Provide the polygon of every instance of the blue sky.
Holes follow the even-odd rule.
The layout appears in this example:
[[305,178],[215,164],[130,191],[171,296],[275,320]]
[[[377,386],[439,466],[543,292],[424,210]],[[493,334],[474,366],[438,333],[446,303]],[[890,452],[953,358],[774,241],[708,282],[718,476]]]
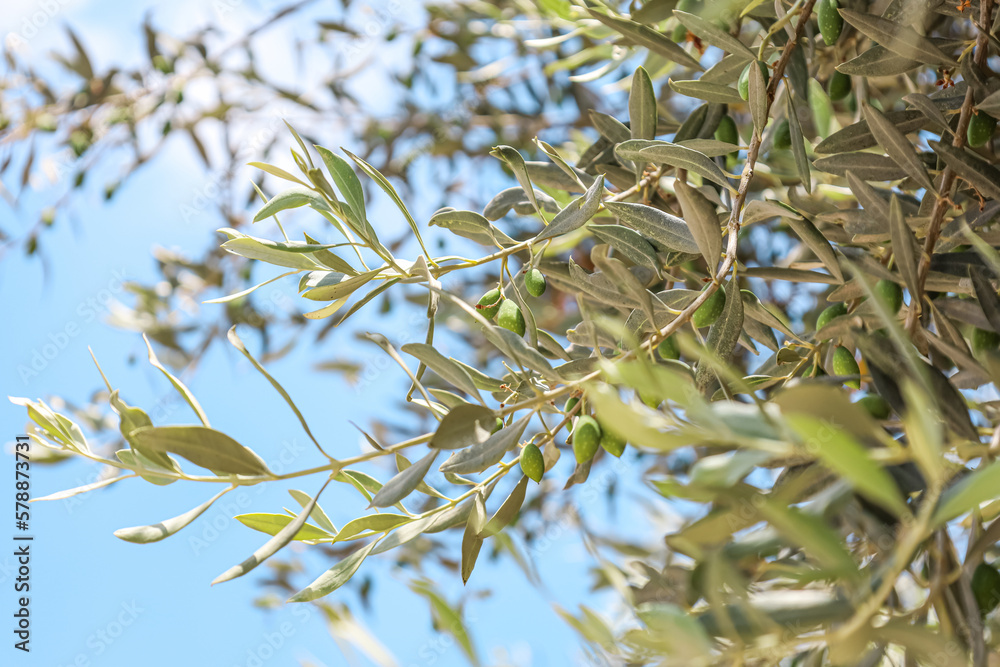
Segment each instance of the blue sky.
[[[237,512],[279,512],[291,503],[288,487],[314,492],[323,481],[318,477],[231,494],[183,532],[161,543],[141,546],[120,541],[111,534],[122,527],[156,522],[191,509],[216,491],[194,483],[158,487],[130,480],[91,494],[32,506],[32,653],[28,658],[6,644],[0,651],[3,664],[124,666],[189,664],[221,666],[348,664],[313,607],[293,604],[262,613],[251,605],[262,590],[254,581],[258,573],[212,588],[208,582],[262,544],[265,538],[231,519]],[[196,417],[174,397],[164,378],[146,363],[141,337],[106,324],[110,299],[128,300],[120,280],[153,281],[152,245],[198,253],[222,224],[207,211],[182,224],[178,212],[205,187],[198,160],[185,142],[174,142],[166,153],[131,178],[109,204],[95,187],[75,207],[75,220],[61,219],[42,238],[47,264],[11,248],[0,263],[0,301],[8,314],[0,338],[5,352],[0,377],[5,394],[35,398],[56,394],[81,404],[101,383],[86,348],[92,347],[109,378],[129,403],[162,413],[158,423],[193,423]],[[555,530],[537,561],[545,587],[537,591],[509,560],[490,564],[487,547],[467,588],[454,571],[429,570],[450,602],[466,601],[467,617],[485,664],[548,665],[580,660],[575,636],[549,606],[554,601],[573,611],[582,600],[600,610],[614,599],[587,595],[590,561],[574,529]],[[376,347],[358,345],[348,331],[337,331],[321,353],[305,344],[268,368],[290,392],[322,441],[341,457],[362,452],[363,442],[348,420],[363,424],[386,414],[405,389],[405,377],[395,367],[385,366],[357,389],[331,375],[308,371],[317,358],[348,355],[370,365],[381,357]],[[217,342],[188,381],[216,427],[256,449],[273,467],[290,460],[293,468],[322,463],[291,414],[270,387],[233,348]],[[141,55],[140,17],[151,9],[159,25],[184,31],[210,17],[210,3],[107,0],[52,0],[57,9],[29,40],[32,55],[63,46],[62,23],[75,27],[98,62],[128,61]],[[374,578],[372,613],[363,610],[353,589],[335,593],[395,655],[401,667],[465,664],[458,647],[432,629],[426,603],[407,589],[407,576],[384,557],[367,560],[358,576]],[[77,461],[32,470],[32,493],[39,496],[92,481],[98,469]],[[424,334],[407,315],[359,317],[354,329],[381,331],[397,344]],[[0,204],[0,215],[14,217],[14,230],[28,228],[59,189],[40,184],[15,211]],[[361,499],[345,486],[328,492],[321,503],[338,525],[364,511]],[[231,0],[223,22],[236,28],[256,23],[274,3]],[[24,22],[49,6],[42,2],[17,2],[0,22],[0,36],[24,30]],[[303,310],[292,282],[276,282],[259,296],[286,310]],[[0,550],[0,611],[14,608],[11,549]],[[7,447],[26,422],[24,410],[2,401],[0,415]],[[583,509],[608,518],[599,479],[586,495],[575,491]],[[279,42],[289,38],[295,24],[274,34],[272,68],[294,73]],[[0,497],[12,498],[13,462],[9,455],[0,466]],[[332,564],[310,555],[305,583]],[[375,86],[365,98],[374,113],[386,111]],[[36,375],[25,377],[17,370],[48,353]],[[619,523],[617,530],[648,530],[648,525]],[[437,206],[437,201],[414,203],[424,215]],[[349,137],[328,133],[332,145],[349,143]],[[387,225],[401,225],[397,215],[386,213]],[[385,480],[392,473],[384,466],[373,470]],[[248,347],[257,351],[260,342],[247,334]],[[274,227],[254,231],[276,236]]]

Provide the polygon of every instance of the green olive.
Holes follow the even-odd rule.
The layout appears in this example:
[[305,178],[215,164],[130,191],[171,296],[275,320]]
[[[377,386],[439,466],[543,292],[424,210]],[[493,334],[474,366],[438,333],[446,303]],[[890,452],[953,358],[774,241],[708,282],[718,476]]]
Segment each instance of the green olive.
[[994,609],[1000,601],[1000,572],[994,567],[986,563],[981,563],[975,569],[971,579],[970,586],[981,613],[984,616]]
[[720,287],[695,311],[692,317],[692,322],[696,328],[701,328],[712,325],[720,316],[725,306],[726,298],[724,291]]
[[822,311],[817,319],[816,330],[819,331],[831,321],[836,318],[847,314],[847,306],[843,303],[835,303]]
[[732,117],[727,114],[721,117],[718,125],[715,131],[714,136],[716,140],[736,145],[739,145],[739,137],[737,127]]
[[520,466],[524,474],[530,479],[537,483],[540,482],[544,473],[544,458],[542,453],[538,446],[532,443],[528,443],[522,448],[519,460]]
[[677,360],[680,356],[680,351],[674,338],[671,336],[660,342],[657,348],[657,351],[660,357],[665,360]]
[[875,286],[875,292],[888,306],[891,313],[895,314],[902,307],[903,301],[903,296],[902,289],[899,285],[892,281],[883,279],[878,281]]
[[851,76],[838,71],[835,71],[830,77],[827,84],[827,91],[831,101],[838,101],[844,99],[850,94],[852,86]]
[[503,298],[500,293],[499,289],[493,289],[484,294],[480,299],[476,307],[487,320],[493,320],[497,315],[500,309]]
[[837,0],[819,0],[817,3],[817,20],[820,33],[826,45],[830,46],[836,43],[840,36],[843,28],[843,19],[838,10],[838,4]]
[[[855,376],[860,374],[860,368],[852,352],[843,346],[837,346],[833,353],[832,366],[835,374],[841,376]],[[860,389],[860,379],[846,380],[844,384],[849,387],[856,389]]]
[[970,120],[967,131],[967,137],[968,145],[975,148],[980,147],[988,143],[992,138],[997,124],[997,120],[984,112],[974,112]]
[[891,408],[887,402],[880,396],[876,394],[870,394],[863,397],[856,402],[856,405],[863,408],[872,417],[879,420],[885,420],[891,415]]
[[601,428],[595,419],[588,415],[577,418],[573,431],[573,449],[575,457],[578,463],[585,463],[593,458],[598,449],[602,435]]
[[602,433],[599,443],[602,448],[610,454],[616,457],[620,457],[624,451],[626,444],[626,440],[610,433],[606,430],[602,429]]
[[993,331],[975,328],[971,334],[972,351],[978,358],[987,353],[996,351],[1000,345],[1000,335]]
[[499,417],[497,417],[493,428],[490,435],[494,434],[503,428],[504,424],[503,419]]
[[537,269],[532,269],[525,275],[525,285],[529,294],[535,297],[539,297],[543,295],[547,286],[545,276]]
[[497,322],[500,326],[513,332],[519,336],[524,336],[526,329],[526,324],[521,310],[517,303],[510,299],[505,299],[501,305],[498,313]]
[[773,140],[773,148],[780,150],[785,150],[791,148],[791,141],[790,126],[788,120],[786,119],[780,122],[774,131]]

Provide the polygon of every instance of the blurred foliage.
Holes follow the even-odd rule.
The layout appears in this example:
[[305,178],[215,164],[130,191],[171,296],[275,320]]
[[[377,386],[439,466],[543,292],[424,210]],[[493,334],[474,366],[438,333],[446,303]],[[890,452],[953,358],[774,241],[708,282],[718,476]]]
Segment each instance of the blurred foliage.
[[[159,254],[164,276],[176,275],[168,294],[140,288],[132,326],[187,361],[219,331],[272,383],[327,462],[319,467],[277,474],[252,450],[213,428],[196,399],[149,347],[150,359],[201,419],[199,425],[167,426],[122,401],[110,383],[96,398],[108,401],[119,423],[92,407],[63,414],[62,402],[24,399],[38,446],[99,462],[112,472],[75,494],[138,476],[156,485],[183,481],[225,485],[219,495],[180,517],[115,533],[129,542],[152,543],[183,529],[222,495],[240,486],[311,476],[312,492],[291,492],[300,509],[236,517],[272,538],[215,582],[241,577],[297,539],[335,563],[310,584],[300,577],[309,560],[271,558],[267,585],[296,601],[318,603],[336,636],[385,665],[393,661],[331,593],[351,581],[368,600],[363,560],[385,552],[414,571],[410,589],[427,601],[435,624],[477,665],[474,631],[428,576],[432,562],[467,583],[484,546],[491,557],[511,557],[539,585],[532,558],[546,558],[547,527],[577,526],[593,558],[594,590],[615,593],[614,618],[585,607],[557,612],[579,633],[587,656],[600,664],[985,665],[997,662],[1000,535],[1000,415],[995,398],[1000,359],[999,173],[994,152],[1000,83],[990,67],[999,21],[992,0],[968,3],[703,2],[688,0],[606,4],[543,0],[532,2],[430,4],[422,26],[386,30],[386,41],[408,33],[414,57],[396,72],[395,113],[376,119],[355,106],[345,81],[366,68],[332,69],[333,108],[237,71],[196,39],[168,52],[166,38],[153,38],[149,69],[198,72],[219,86],[235,75],[245,100],[248,87],[307,107],[289,130],[291,153],[253,161],[265,177],[222,213],[224,241],[201,262]],[[368,450],[347,459],[312,433],[292,398],[237,335],[237,324],[269,328],[241,310],[258,287],[295,275],[303,303],[283,325],[324,338],[363,308],[404,303],[426,315],[424,342],[400,344],[378,333],[360,336],[396,362],[409,380],[405,421],[391,414],[367,434]],[[94,75],[77,39],[73,68],[97,101],[44,93],[28,69],[20,77],[44,99],[8,111],[11,152],[29,163],[41,114],[82,161],[117,140],[92,118],[123,103],[102,101],[94,82],[119,78]],[[596,524],[583,494],[607,493],[622,514],[658,518],[656,534],[638,540]],[[331,489],[355,490],[372,510],[337,528],[318,502]],[[354,121],[348,149],[328,149],[308,117],[334,111]],[[171,299],[200,300],[212,293],[224,321],[168,321]],[[223,112],[174,115],[170,128],[197,142],[196,126],[264,108],[227,106]],[[319,45],[353,39],[349,20],[319,23]],[[251,234],[246,210],[255,222],[292,214],[273,239]],[[370,461],[392,456],[398,473],[383,482],[365,471]],[[420,178],[443,164],[452,181],[430,194]],[[396,231],[368,212],[373,205],[399,209]],[[442,331],[467,343],[453,358],[439,351]],[[352,377],[360,368],[335,358],[321,366]],[[250,280],[252,263],[275,266],[263,283]],[[423,197],[443,207],[429,217],[413,213]],[[198,329],[202,340],[185,348],[185,326]],[[150,116],[129,105],[132,130]],[[243,158],[236,149],[222,159],[228,170]],[[252,33],[235,48],[251,53]]]

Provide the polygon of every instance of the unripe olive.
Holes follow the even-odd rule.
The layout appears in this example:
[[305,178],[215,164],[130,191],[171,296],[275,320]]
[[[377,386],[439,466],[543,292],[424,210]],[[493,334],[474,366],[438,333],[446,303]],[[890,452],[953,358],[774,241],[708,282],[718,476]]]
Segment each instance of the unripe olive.
[[977,356],[981,356],[986,353],[996,351],[1000,343],[1000,335],[993,331],[975,328],[972,333],[971,340],[973,353]]
[[828,95],[831,101],[838,101],[844,99],[850,94],[852,85],[851,77],[839,71],[835,71],[828,79],[827,88]]
[[573,450],[577,462],[582,464],[592,459],[596,453],[602,436],[601,428],[595,419],[587,414],[577,419],[573,432]]
[[769,74],[767,66],[762,61],[751,61],[743,70],[738,80],[738,92],[743,100],[749,100],[749,80],[750,68],[755,62],[762,72],[765,85],[769,84]]
[[891,407],[882,397],[876,394],[869,394],[858,400],[855,404],[866,410],[871,417],[880,420],[885,420],[891,415]]
[[493,428],[490,435],[497,433],[496,432],[503,428],[504,424],[503,419],[499,417],[497,417]]
[[[855,376],[860,374],[860,368],[852,352],[843,346],[837,346],[833,353],[832,366],[835,374],[841,376]],[[849,387],[856,389],[860,389],[860,379],[846,380],[844,384]]]
[[720,288],[715,291],[694,313],[692,317],[692,322],[696,328],[701,328],[712,325],[719,317],[723,311],[726,301],[726,297],[724,291]]
[[773,137],[773,148],[780,150],[785,150],[791,147],[791,141],[790,126],[788,120],[786,119],[780,122],[776,128]]
[[875,291],[882,300],[888,305],[890,313],[894,314],[899,311],[903,303],[903,298],[902,289],[899,285],[892,281],[883,279],[878,281],[875,286]]
[[1000,601],[1000,574],[995,567],[986,563],[981,563],[975,569],[971,579],[970,586],[980,612],[984,616],[994,609]]
[[530,479],[537,483],[540,482],[544,473],[544,458],[542,453],[538,446],[532,443],[528,443],[522,448],[519,460],[520,466],[524,474]]
[[735,122],[732,117],[727,114],[720,117],[718,126],[715,131],[714,136],[716,140],[737,145],[739,144],[739,137],[737,128]]
[[497,322],[500,326],[513,332],[519,336],[524,336],[526,329],[526,324],[521,310],[517,303],[510,299],[505,299],[501,305],[498,313]]
[[816,330],[818,331],[831,321],[836,318],[847,314],[847,306],[843,303],[835,303],[822,311],[818,317],[816,325]]
[[677,360],[680,356],[680,350],[672,336],[660,342],[657,348],[657,351],[660,357],[665,360]]
[[564,405],[563,411],[567,414],[576,406],[580,399],[578,396],[573,396],[568,398]]
[[610,454],[616,457],[620,457],[624,451],[626,444],[626,440],[612,434],[603,428],[599,444],[606,451]]
[[532,269],[525,275],[525,285],[529,294],[535,297],[539,297],[543,295],[547,286],[545,276],[537,269]]
[[967,130],[967,137],[968,145],[975,148],[983,146],[992,139],[998,121],[993,117],[981,111],[972,114]]
[[818,0],[817,5],[817,20],[820,33],[826,45],[830,46],[836,43],[840,36],[843,28],[843,19],[838,11],[838,4],[837,0]]
[[487,320],[493,320],[497,315],[500,309],[503,298],[500,293],[499,289],[494,289],[485,293],[478,302],[477,308]]

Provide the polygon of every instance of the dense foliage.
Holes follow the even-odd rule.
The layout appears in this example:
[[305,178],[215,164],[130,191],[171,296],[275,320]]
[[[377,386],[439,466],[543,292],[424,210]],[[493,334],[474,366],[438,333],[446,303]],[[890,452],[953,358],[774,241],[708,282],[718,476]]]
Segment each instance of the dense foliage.
[[[279,280],[305,298],[301,327],[349,327],[355,313],[399,292],[426,309],[426,340],[400,346],[381,334],[367,334],[410,378],[406,399],[428,429],[347,459],[320,438],[313,438],[324,465],[278,475],[251,449],[213,428],[195,398],[149,347],[149,356],[201,419],[197,425],[155,424],[108,383],[106,396],[119,419],[122,448],[108,456],[91,447],[79,426],[41,401],[24,399],[38,443],[121,471],[74,494],[137,476],[153,484],[204,483],[223,489],[203,505],[173,519],[116,532],[125,541],[152,543],[180,531],[232,488],[301,477],[311,491],[293,493],[302,511],[241,515],[239,521],[273,537],[216,582],[246,574],[294,540],[337,551],[337,562],[289,598],[300,603],[330,595],[379,554],[404,552],[439,532],[462,535],[435,548],[460,550],[462,581],[470,579],[484,543],[507,544],[532,512],[619,458],[642,468],[644,483],[685,510],[686,524],[653,542],[614,544],[599,561],[600,585],[616,588],[632,608],[632,623],[618,634],[590,609],[566,617],[597,655],[618,664],[987,664],[999,641],[1000,574],[993,564],[1000,532],[1000,419],[994,399],[1000,370],[1000,240],[992,226],[1000,210],[1000,171],[994,164],[994,114],[1000,113],[1000,83],[990,68],[997,24],[993,2],[933,3],[657,1],[622,5],[542,0],[495,5],[473,2],[429,10],[431,25],[459,47],[449,61],[485,102],[495,96],[511,52],[552,84],[551,99],[515,118],[486,110],[493,133],[488,159],[468,126],[466,140],[433,138],[443,154],[502,164],[514,181],[474,211],[447,205],[425,220],[413,216],[399,173],[373,166],[372,151],[333,150],[296,134],[290,158],[257,163],[266,201],[253,217],[254,224],[299,208],[328,223],[322,233],[303,234],[286,221],[275,239],[252,233],[234,211],[221,251],[276,268],[264,284]],[[322,495],[344,485],[369,499],[371,511],[337,528],[321,508]],[[366,210],[375,196],[394,202],[410,233],[393,243]],[[228,340],[264,374],[313,437],[292,398],[248,350],[233,326]],[[364,471],[367,461],[393,456],[399,474],[379,481]],[[467,353],[450,358],[438,351],[442,330],[468,341]],[[213,300],[228,306],[252,302],[252,286]],[[599,112],[599,93],[627,93],[627,103]],[[455,614],[424,580],[417,583],[440,614]],[[569,105],[578,113],[550,125],[546,113]],[[471,646],[461,625],[449,625],[463,646]],[[445,250],[424,239],[453,235]],[[223,255],[215,285],[228,285]],[[522,129],[551,138],[527,141]]]

